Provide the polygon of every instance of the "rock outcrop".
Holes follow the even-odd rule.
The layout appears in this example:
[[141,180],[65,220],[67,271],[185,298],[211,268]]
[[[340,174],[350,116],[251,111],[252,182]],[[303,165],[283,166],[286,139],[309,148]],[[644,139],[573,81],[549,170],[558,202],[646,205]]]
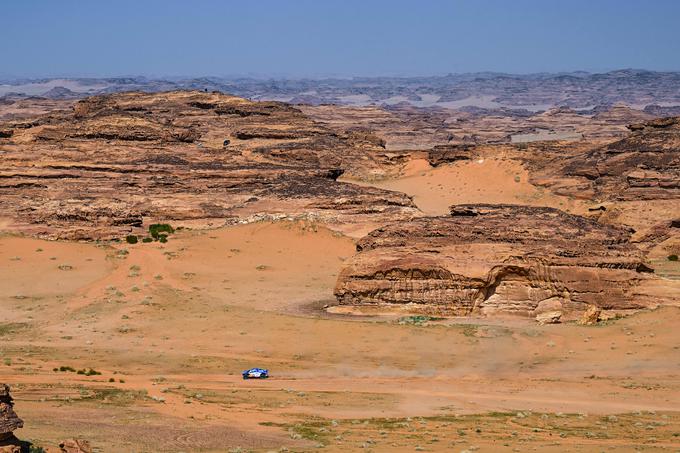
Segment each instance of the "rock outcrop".
[[14,436],[14,431],[23,427],[23,421],[18,417],[13,408],[14,404],[10,392],[9,386],[5,384],[0,384],[0,452],[7,453],[19,453],[21,450],[21,442]]
[[393,223],[372,232],[358,242],[356,255],[346,263],[338,278],[335,293],[339,304],[382,307],[424,313],[449,315],[494,314],[513,314],[533,317],[544,312],[560,312],[562,320],[575,319],[591,306],[607,310],[639,309],[661,303],[658,299],[638,292],[638,284],[653,277],[641,251],[629,242],[630,231],[550,208],[507,205],[482,205],[455,206],[448,217],[419,218],[408,222]]
[[368,229],[388,220],[408,219],[418,212],[405,194],[336,181],[345,170],[358,174],[390,164],[381,140],[365,131],[336,131],[317,123],[292,106],[275,102],[254,102],[224,94],[182,91],[150,94],[128,93],[91,97],[79,101],[69,110],[56,110],[46,114],[0,124],[3,165],[0,169],[0,213],[14,229],[31,234],[64,239],[114,239],[140,230],[144,224],[156,221],[215,226],[257,218],[277,217],[310,218],[338,226],[368,223]]
[[468,160],[473,157],[474,149],[474,145],[462,144],[451,144],[449,145],[437,145],[428,151],[428,162],[435,167],[441,164],[455,162],[461,160]]
[[595,306],[590,306],[582,315],[578,322],[581,325],[593,325],[598,323],[600,319],[601,313],[601,309]]
[[583,155],[571,158],[561,170],[565,176],[580,179],[580,183],[560,189],[562,193],[574,195],[583,190],[582,183],[590,186],[595,196],[600,199],[628,201],[643,200],[680,199],[680,117],[659,119],[629,126],[631,133],[625,138],[597,148]]
[[92,453],[92,449],[89,442],[87,440],[79,439],[67,439],[59,443],[59,449],[47,449],[47,453]]

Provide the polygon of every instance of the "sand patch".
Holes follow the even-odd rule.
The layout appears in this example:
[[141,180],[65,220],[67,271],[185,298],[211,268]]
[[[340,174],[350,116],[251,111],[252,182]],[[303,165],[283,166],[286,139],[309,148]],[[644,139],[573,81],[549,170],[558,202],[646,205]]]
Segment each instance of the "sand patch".
[[2,269],[0,273],[0,288],[2,288],[2,296],[42,297],[69,294],[105,276],[113,267],[107,259],[107,252],[90,244],[66,242],[46,241],[35,239],[11,236],[0,236],[0,261]]
[[565,197],[556,196],[541,188],[530,184],[528,171],[517,161],[509,159],[480,157],[474,160],[432,167],[423,159],[417,159],[410,162],[405,166],[402,177],[374,182],[358,182],[385,189],[403,192],[413,197],[414,202],[426,215],[447,215],[451,205],[470,203],[502,203],[557,207],[568,211],[575,206],[575,202]]

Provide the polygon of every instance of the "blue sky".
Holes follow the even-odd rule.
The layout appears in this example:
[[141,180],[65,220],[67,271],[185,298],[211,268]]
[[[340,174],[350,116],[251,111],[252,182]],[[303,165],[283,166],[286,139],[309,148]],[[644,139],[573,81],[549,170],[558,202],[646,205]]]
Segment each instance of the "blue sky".
[[520,73],[580,70],[597,71],[625,68],[680,70],[680,0],[361,0],[295,0],[189,1],[161,0],[70,1],[8,0],[0,3],[0,75],[31,76],[79,75],[84,76],[145,75],[153,76],[244,75],[274,76],[427,75],[483,71]]

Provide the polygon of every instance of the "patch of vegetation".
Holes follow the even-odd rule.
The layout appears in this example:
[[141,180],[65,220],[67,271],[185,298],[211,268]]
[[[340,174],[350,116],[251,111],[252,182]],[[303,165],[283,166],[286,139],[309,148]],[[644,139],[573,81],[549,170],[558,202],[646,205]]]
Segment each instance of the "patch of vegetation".
[[10,334],[15,333],[20,330],[24,330],[24,329],[28,328],[29,324],[25,323],[0,323],[0,336],[2,336]]
[[34,445],[30,445],[28,451],[28,453],[45,453],[45,450],[41,447],[36,446]]
[[129,244],[137,244],[138,242],[138,237],[135,235],[130,235],[126,236],[126,242]]
[[461,326],[462,328],[463,334],[468,337],[476,337],[477,335],[478,330],[480,326],[476,324],[465,324]]
[[99,401],[106,404],[121,406],[131,405],[137,401],[142,400],[148,397],[146,390],[127,390],[115,388],[98,388],[96,389],[89,389],[89,392],[83,396],[82,400],[92,400]]
[[288,427],[292,438],[300,438],[325,443],[327,442],[330,436],[329,428],[332,424],[328,421],[323,419],[311,419]]
[[678,255],[676,254],[672,254],[667,257],[667,259],[670,261],[678,261],[679,259]]
[[171,225],[167,224],[153,224],[149,226],[149,233],[151,237],[155,240],[160,240],[161,236],[165,236],[167,241],[167,234],[171,234],[175,231]]
[[143,244],[144,243],[148,243],[153,242],[153,238],[149,237],[146,237],[142,239]]
[[396,322],[401,325],[408,325],[421,326],[425,325],[429,322],[442,320],[445,318],[434,317],[422,315],[415,315],[411,316],[400,317]]
[[73,372],[79,375],[91,376],[96,375],[101,375],[102,373],[91,368],[85,368],[77,370],[70,366],[62,366],[53,368],[53,372]]

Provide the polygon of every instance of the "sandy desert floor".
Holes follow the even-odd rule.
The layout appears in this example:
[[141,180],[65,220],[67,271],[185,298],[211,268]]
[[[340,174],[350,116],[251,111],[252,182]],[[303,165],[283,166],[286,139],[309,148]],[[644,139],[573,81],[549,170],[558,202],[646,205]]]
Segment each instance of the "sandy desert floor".
[[372,182],[351,181],[353,182],[405,193],[413,197],[414,202],[425,215],[448,215],[450,205],[470,203],[516,204],[557,207],[568,212],[577,212],[583,205],[577,200],[557,196],[528,182],[529,175],[520,162],[501,155],[488,158],[484,156],[474,160],[433,167],[424,159],[414,159],[407,164],[399,177]]
[[[343,261],[354,253],[354,240],[313,223],[283,221],[257,223],[207,231],[180,230],[166,243],[127,244],[54,242],[6,235],[0,236],[0,305],[4,314],[0,326],[0,381],[11,384],[17,411],[27,425],[16,434],[39,444],[54,444],[64,437],[83,437],[102,452],[283,451],[521,451],[582,452],[679,451],[680,443],[680,309],[669,307],[588,327],[571,324],[541,326],[524,319],[448,319],[413,325],[399,321],[399,315],[349,316],[325,312],[323,306],[333,301],[333,287]],[[489,160],[432,168],[416,161],[401,179],[378,183],[382,187],[405,191],[427,214],[442,214],[455,202],[518,202],[579,207],[529,185],[523,168],[507,162]],[[255,366],[270,368],[270,380],[242,381],[240,371]]]

